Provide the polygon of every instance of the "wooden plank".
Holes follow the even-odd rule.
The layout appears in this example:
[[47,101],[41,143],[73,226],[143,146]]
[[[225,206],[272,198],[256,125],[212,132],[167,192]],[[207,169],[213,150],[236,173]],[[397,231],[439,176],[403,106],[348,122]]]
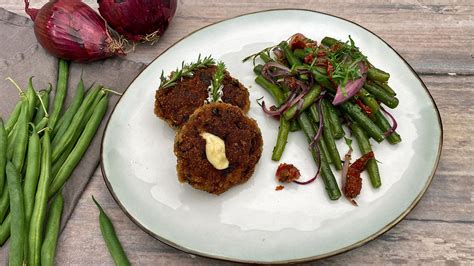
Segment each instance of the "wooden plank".
[[[185,35],[208,24],[230,17],[255,11],[276,8],[303,8],[315,10],[339,16],[353,21],[369,29],[384,39],[406,59],[419,73],[445,73],[474,74],[474,61],[472,57],[474,45],[474,2],[467,0],[454,2],[445,0],[434,3],[430,1],[400,1],[400,3],[384,3],[374,0],[357,2],[348,7],[346,1],[341,0],[333,1],[318,1],[280,0],[252,1],[248,0],[235,2],[230,1],[182,0],[169,30],[155,46],[140,45],[135,52],[127,56],[131,59],[143,62],[149,62],[165,49]],[[7,9],[24,14],[22,1],[3,0]],[[95,1],[87,0],[91,5],[96,6]],[[34,6],[41,6],[36,1]]]

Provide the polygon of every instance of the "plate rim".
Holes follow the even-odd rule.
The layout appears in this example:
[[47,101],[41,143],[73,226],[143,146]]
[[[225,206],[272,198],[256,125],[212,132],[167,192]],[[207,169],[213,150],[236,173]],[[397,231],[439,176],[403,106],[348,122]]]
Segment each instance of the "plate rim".
[[[320,11],[302,8],[275,8],[271,9],[267,9],[246,13],[223,19],[212,23],[197,29],[187,34],[172,44],[153,59],[143,70],[138,73],[125,90],[115,106],[114,106],[106,123],[103,135],[101,139],[100,154],[100,165],[102,176],[107,187],[114,200],[127,217],[143,231],[157,240],[167,245],[183,252],[201,257],[230,262],[260,264],[280,264],[308,262],[322,259],[338,255],[349,251],[364,245],[387,232],[403,220],[418,204],[430,185],[438,168],[442,152],[444,132],[440,112],[434,99],[427,87],[413,68],[394,48],[383,39],[373,32],[365,27],[357,23],[345,18]],[[156,234],[144,226],[128,212],[115,193],[108,179],[103,162],[104,154],[104,142],[110,121],[115,112],[116,108],[129,88],[144,71],[160,57],[170,49],[188,37],[204,29],[220,23],[241,17],[260,13],[273,12],[276,11],[297,11],[310,12],[337,18],[355,25],[363,29],[376,37],[391,49],[405,64],[420,83],[429,97],[434,107],[437,117],[438,125],[440,129],[440,136],[436,159],[429,177],[423,188],[414,200],[410,204],[399,216],[371,235],[348,246],[329,252],[315,256],[294,259],[275,261],[265,261],[238,259],[228,257],[205,253],[187,248],[182,246]]]

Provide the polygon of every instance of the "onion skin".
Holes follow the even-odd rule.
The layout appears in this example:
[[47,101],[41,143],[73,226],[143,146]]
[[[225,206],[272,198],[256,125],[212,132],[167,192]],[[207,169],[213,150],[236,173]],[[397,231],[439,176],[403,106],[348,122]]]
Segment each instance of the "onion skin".
[[133,42],[146,41],[154,42],[164,33],[175,13],[177,6],[177,0],[98,0],[99,11],[102,16],[112,28]]
[[110,36],[106,23],[92,8],[78,0],[53,0],[47,3],[39,10],[28,7],[28,0],[25,0],[25,10],[35,22],[34,31],[37,39],[44,49],[57,57],[68,60],[83,62],[98,60],[110,57],[119,54],[124,54],[123,50],[120,44]]

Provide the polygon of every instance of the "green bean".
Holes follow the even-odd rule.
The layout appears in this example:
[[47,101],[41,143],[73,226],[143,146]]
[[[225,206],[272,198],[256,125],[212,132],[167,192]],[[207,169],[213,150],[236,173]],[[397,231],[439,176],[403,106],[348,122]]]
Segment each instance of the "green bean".
[[29,109],[28,111],[29,106],[28,101],[25,101],[22,111],[17,123],[17,127],[15,135],[14,143],[14,147],[12,153],[12,162],[17,168],[20,173],[22,170],[25,158],[28,141],[29,113]]
[[3,220],[7,214],[10,206],[9,199],[9,195],[8,186],[6,183],[2,192],[3,192],[0,198],[0,221],[4,221]]
[[368,92],[363,88],[361,88],[357,95],[364,104],[366,105],[371,109],[372,113],[378,112],[378,111],[380,108],[380,106],[375,98]]
[[87,124],[79,139],[68,157],[54,178],[49,191],[49,196],[53,195],[62,187],[69,177],[74,169],[77,165],[91,142],[98,128],[99,127],[107,109],[108,101],[108,97],[103,97],[95,109],[93,114],[87,123]]
[[84,119],[84,117],[91,107],[94,101],[96,96],[100,89],[100,86],[96,86],[87,94],[85,98],[80,107],[74,116],[69,126],[66,131],[62,136],[58,136],[58,140],[53,142],[52,161],[56,161],[62,153],[66,149],[73,139],[76,132],[80,131],[79,128],[81,124]]
[[17,148],[16,138],[18,130],[18,124],[20,123],[24,123],[27,117],[26,115],[27,113],[28,103],[25,96],[24,98],[23,95],[20,101],[21,103],[21,110],[16,122],[14,126],[8,135],[7,159],[7,160],[11,160],[13,156],[14,149]]
[[396,96],[396,92],[386,83],[381,82],[377,81],[368,81],[368,84],[373,85],[374,85],[383,89],[387,93],[392,96]]
[[259,57],[266,63],[273,60],[271,58],[267,53],[263,52],[259,54]]
[[322,39],[321,44],[323,44],[325,46],[330,47],[335,44],[338,43],[342,44],[341,42],[333,38],[327,36]]
[[312,104],[309,108],[308,111],[312,120],[316,123],[318,123],[320,122],[319,113],[317,107],[317,105],[316,104]]
[[328,119],[330,128],[335,139],[341,139],[344,135],[345,134],[340,120],[336,108],[330,103],[325,100],[326,104],[325,105],[328,112]]
[[29,226],[28,239],[28,265],[40,265],[40,256],[43,233],[43,228],[46,215],[49,185],[51,181],[51,155],[50,130],[48,127],[44,132],[42,140],[41,159],[41,170],[34,202],[33,212],[32,212]]
[[[320,173],[322,178],[325,185],[326,190],[330,199],[332,200],[336,200],[341,197],[341,193],[338,186],[325,155],[324,152],[320,152],[320,167],[321,171]],[[309,143],[311,142],[316,133],[313,126],[311,121],[308,116],[306,112],[304,112],[299,115],[297,119],[306,135]],[[311,152],[314,160],[318,163],[318,157],[315,150],[311,148]],[[318,146],[321,150],[321,145],[319,142]]]
[[291,68],[292,67],[302,65],[302,64],[301,60],[294,55],[289,46],[287,42],[283,42],[279,45],[282,50],[283,50],[285,57],[287,60]]
[[260,65],[256,65],[253,69],[254,73],[258,75],[260,75],[261,72],[263,68],[263,65],[259,64]]
[[5,129],[8,135],[11,133],[19,117],[21,112],[22,106],[23,101],[21,99],[16,105],[5,124]]
[[[356,123],[351,123],[351,130],[357,141],[360,150],[363,155],[373,150],[372,149],[368,137],[362,128]],[[371,183],[374,188],[377,188],[381,186],[381,181],[378,167],[375,159],[370,159],[367,163],[366,167]]]
[[307,55],[307,54],[304,49],[295,49],[293,52],[294,55],[300,59],[304,59]]
[[58,66],[58,77],[53,105],[53,110],[51,114],[50,113],[50,118],[48,123],[48,127],[54,129],[58,120],[63,106],[67,91],[68,74],[69,70],[69,62],[59,58]]
[[370,93],[377,99],[383,103],[387,106],[392,109],[397,107],[399,103],[399,100],[395,97],[388,94],[382,89],[378,87],[367,84],[364,84],[364,89],[368,91]]
[[292,106],[287,110],[283,113],[283,117],[287,120],[291,120],[292,119],[299,113],[307,109],[310,105],[314,103],[315,99],[320,95],[321,91],[321,86],[315,84],[303,98],[303,103],[302,107],[299,111],[298,104],[296,104]]
[[322,111],[322,119],[324,123],[323,129],[323,138],[326,144],[327,150],[332,161],[332,163],[337,170],[341,170],[342,168],[341,158],[336,145],[334,136],[332,132],[330,119],[329,116],[329,109],[328,105],[332,104],[330,103],[325,99],[322,99],[321,107]]
[[113,225],[111,221],[97,201],[92,197],[93,201],[97,206],[100,212],[99,216],[99,220],[101,232],[105,242],[112,257],[116,265],[122,266],[123,265],[131,265],[122,246],[117,236]]
[[0,226],[0,246],[4,246],[2,245],[7,241],[10,236],[11,230],[11,214],[9,213],[6,217],[3,222]]
[[344,112],[349,115],[349,117],[360,125],[368,134],[371,137],[375,140],[380,143],[384,138],[382,130],[364,114],[364,112],[356,105],[348,101],[347,101],[339,105]]
[[[333,163],[330,155],[325,141],[324,142],[324,138],[320,138],[320,146],[319,146],[321,151],[325,154],[326,162],[327,160],[328,164],[332,164]],[[316,126],[315,128],[316,132],[318,128]]]
[[387,82],[390,76],[389,73],[383,71],[374,67],[368,69],[367,74],[368,79],[382,82]]
[[255,80],[256,83],[258,84],[270,93],[277,103],[279,104],[285,101],[285,97],[284,97],[283,93],[278,86],[272,83],[266,79],[261,75],[258,75]]
[[301,130],[301,128],[298,123],[299,122],[292,120],[294,121],[290,121],[290,132],[295,132]]
[[56,135],[63,136],[70,124],[75,114],[80,107],[84,97],[84,84],[82,78],[81,78],[77,86],[75,94],[73,99],[72,102],[63,115],[58,121],[56,126],[53,130],[52,136],[53,140],[53,144]]
[[29,139],[28,149],[27,156],[27,160],[26,171],[24,183],[24,197],[25,213],[25,217],[26,227],[30,226],[30,219],[32,214],[37,186],[40,173],[41,155],[41,142],[38,133],[34,129]]
[[64,203],[62,193],[58,193],[54,198],[51,203],[49,211],[47,225],[46,223],[45,235],[41,250],[41,265],[46,266],[50,266],[54,265],[54,259],[56,251],[57,241],[59,233],[62,212]]
[[7,160],[8,139],[6,131],[4,125],[3,120],[0,116],[0,191],[3,191],[3,189],[5,181],[5,171]]
[[329,78],[325,69],[321,67],[311,67],[313,68],[309,68],[309,69],[313,75],[314,78],[317,83],[322,85],[325,88],[334,91],[334,89],[332,89],[332,83]]
[[36,93],[33,86],[33,77],[31,77],[30,76],[27,90],[26,95],[28,102],[28,116],[27,120],[28,122],[32,121],[32,120],[34,116],[37,99]]
[[6,169],[9,192],[10,204],[10,208],[11,218],[12,222],[10,228],[11,233],[11,237],[9,251],[9,265],[16,265],[21,266],[23,265],[25,241],[25,222],[23,198],[20,174],[16,167],[10,160],[7,164]]
[[[40,122],[45,116],[46,115],[40,101],[38,99],[36,106],[37,110],[35,116],[33,120],[33,123],[36,125],[40,123]],[[42,90],[39,92],[39,96],[44,105],[44,107],[47,111],[49,107],[49,95],[52,88],[52,86],[50,83],[48,89],[44,90]]]
[[284,118],[282,116],[280,119],[280,124],[278,134],[277,141],[274,147],[272,155],[272,160],[276,161],[280,160],[286,145],[288,136],[290,129],[290,122]]
[[[377,125],[379,127],[384,131],[386,132],[391,129],[391,125],[390,124],[380,110],[379,112],[374,113],[375,122]],[[400,136],[397,132],[393,132],[393,133],[386,137],[387,141],[392,144],[396,144],[402,141]]]

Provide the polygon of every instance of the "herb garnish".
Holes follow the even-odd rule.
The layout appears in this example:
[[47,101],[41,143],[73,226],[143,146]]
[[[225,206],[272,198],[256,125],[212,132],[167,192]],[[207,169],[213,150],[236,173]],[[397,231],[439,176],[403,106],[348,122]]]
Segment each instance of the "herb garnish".
[[171,74],[168,78],[164,76],[163,70],[160,78],[161,80],[160,88],[167,88],[176,85],[176,82],[183,77],[192,77],[195,70],[201,68],[205,68],[215,64],[215,60],[210,55],[202,59],[200,54],[197,60],[195,63],[185,64],[184,60],[182,63],[181,69],[177,69],[171,73]]
[[336,84],[339,84],[344,95],[347,95],[344,88],[348,81],[357,79],[361,77],[360,69],[359,64],[361,62],[367,64],[367,58],[360,51],[355,45],[350,35],[349,34],[349,39],[346,43],[340,44],[336,44],[336,47],[330,48],[331,49],[336,48],[335,51],[330,51],[327,56],[329,61],[333,68],[332,74],[332,78]]
[[223,92],[222,91],[223,86],[222,81],[223,81],[226,68],[225,64],[221,61],[219,61],[217,65],[216,72],[214,73],[212,81],[210,87],[210,102],[215,102],[219,101],[222,96]]

